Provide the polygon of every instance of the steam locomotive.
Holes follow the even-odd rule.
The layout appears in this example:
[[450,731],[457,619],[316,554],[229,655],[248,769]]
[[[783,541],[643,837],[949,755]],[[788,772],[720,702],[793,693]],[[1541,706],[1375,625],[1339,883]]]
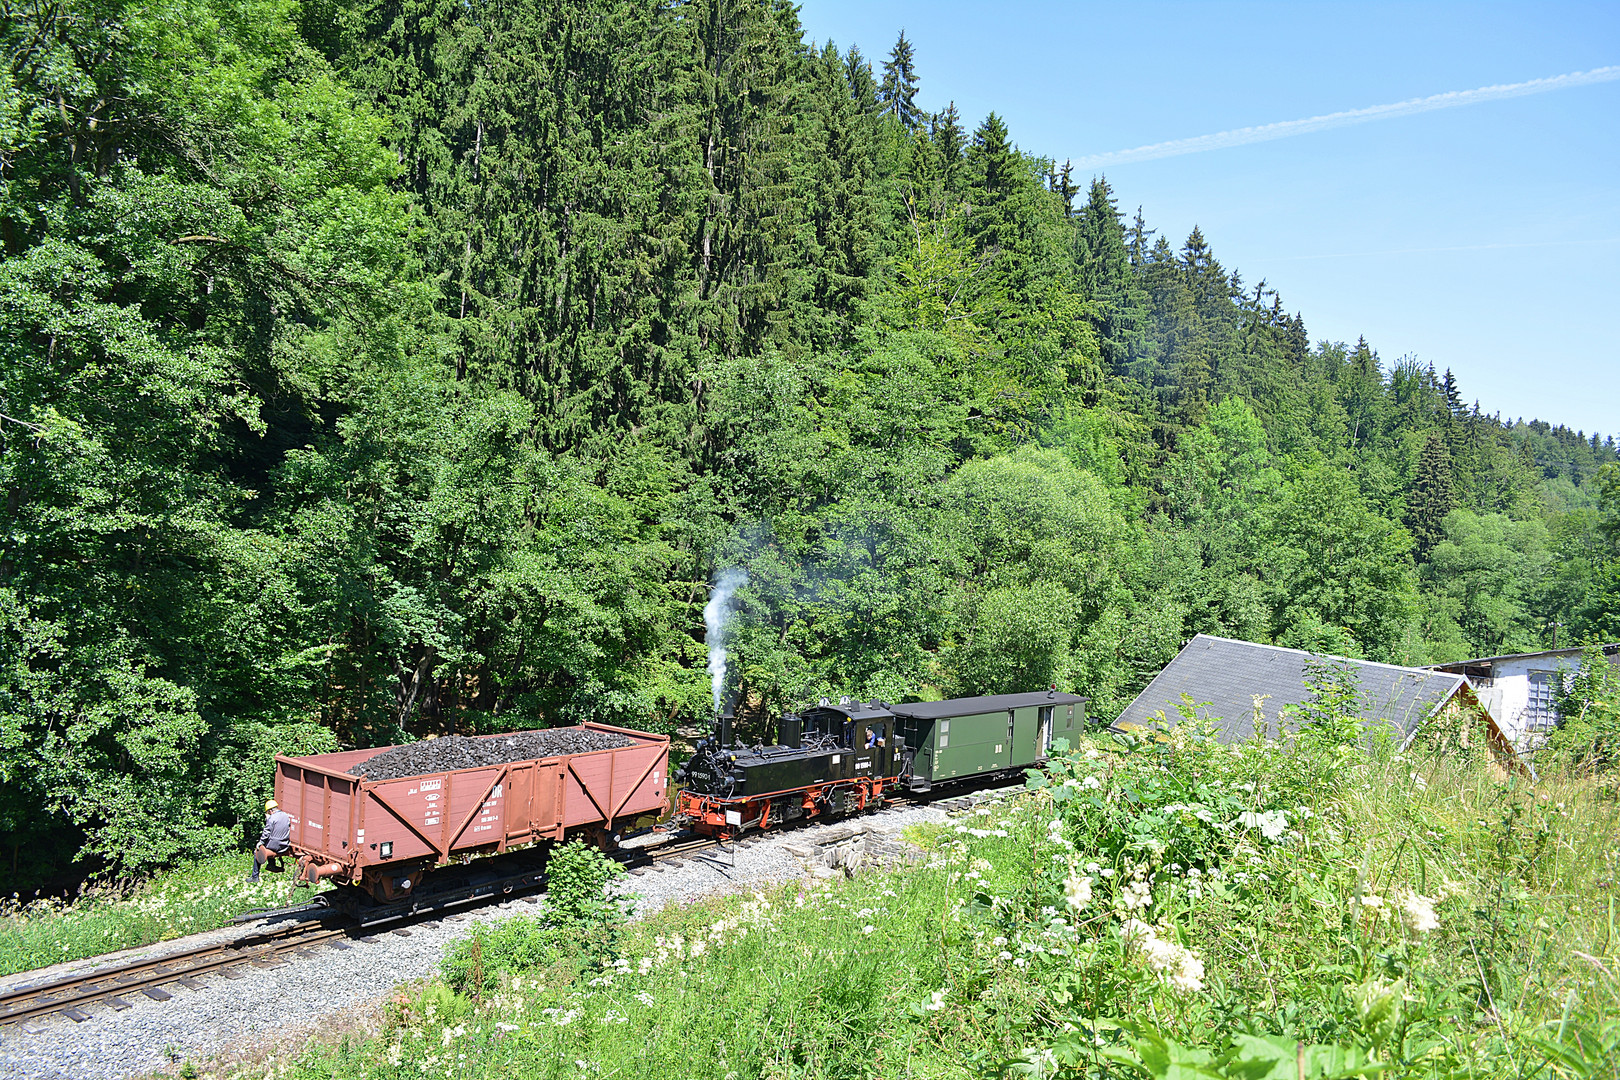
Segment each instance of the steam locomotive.
[[813,707],[781,717],[775,745],[737,746],[732,716],[720,716],[713,735],[699,741],[690,760],[672,777],[679,787],[675,820],[701,834],[725,838],[795,820],[855,813],[881,805],[888,796],[901,791],[920,792],[1018,773],[1044,763],[1054,738],[1071,737],[1085,725],[1085,698],[1052,690],[1034,693],[998,695],[906,704],[823,698]]

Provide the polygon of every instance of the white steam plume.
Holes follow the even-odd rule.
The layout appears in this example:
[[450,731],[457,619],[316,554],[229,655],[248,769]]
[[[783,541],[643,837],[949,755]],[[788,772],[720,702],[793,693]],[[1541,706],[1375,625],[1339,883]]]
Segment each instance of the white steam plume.
[[1508,98],[1532,95],[1620,79],[1620,66],[1607,66],[1595,69],[1521,82],[1444,93],[1393,103],[1174,140],[1072,159],[1074,166],[1084,169],[1145,161],[1284,138],[1349,125]]
[[715,714],[720,714],[724,694],[727,665],[727,651],[724,644],[724,628],[732,612],[731,601],[736,590],[749,582],[745,571],[733,568],[719,574],[704,612],[708,653],[708,669],[710,673]]

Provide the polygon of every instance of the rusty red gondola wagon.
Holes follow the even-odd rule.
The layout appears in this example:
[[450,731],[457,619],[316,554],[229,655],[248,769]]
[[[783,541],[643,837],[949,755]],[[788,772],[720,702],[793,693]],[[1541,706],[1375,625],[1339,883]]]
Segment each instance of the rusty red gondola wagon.
[[[599,724],[583,724],[578,730],[625,736],[630,745],[377,781],[348,771],[391,747],[298,757],[276,756],[275,799],[293,818],[291,841],[294,853],[329,869],[326,876],[364,889],[379,902],[395,901],[415,889],[427,871],[458,856],[492,854],[519,847],[581,836],[605,844],[638,817],[667,810],[669,737]],[[487,737],[498,741],[518,732]]]

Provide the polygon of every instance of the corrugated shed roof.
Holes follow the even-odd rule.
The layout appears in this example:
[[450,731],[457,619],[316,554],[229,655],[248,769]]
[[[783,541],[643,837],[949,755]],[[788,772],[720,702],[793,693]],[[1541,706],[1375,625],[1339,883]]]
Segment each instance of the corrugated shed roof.
[[[1447,670],[1460,669],[1476,665],[1491,664],[1499,661],[1522,660],[1544,657],[1561,657],[1578,658],[1584,653],[1584,647],[1573,647],[1563,649],[1545,650],[1534,652],[1481,657],[1468,660],[1432,665],[1433,670]],[[1600,646],[1605,655],[1620,660],[1620,643],[1611,643]]]
[[1003,710],[1036,706],[1078,704],[1089,699],[1064,692],[1050,690],[1029,693],[994,695],[929,702],[906,703],[890,706],[894,714],[920,719],[936,719],[966,716]]
[[1278,715],[1285,706],[1306,703],[1314,695],[1306,684],[1308,664],[1329,664],[1356,677],[1363,715],[1370,721],[1392,724],[1403,741],[1468,682],[1462,675],[1331,656],[1200,634],[1188,643],[1116,720],[1115,727],[1144,726],[1157,722],[1156,713],[1162,710],[1170,725],[1180,721],[1177,709],[1184,693],[1198,703],[1209,702],[1208,715],[1217,722],[1221,741],[1240,741],[1254,736],[1255,695],[1268,695],[1261,706],[1267,736],[1278,736]]

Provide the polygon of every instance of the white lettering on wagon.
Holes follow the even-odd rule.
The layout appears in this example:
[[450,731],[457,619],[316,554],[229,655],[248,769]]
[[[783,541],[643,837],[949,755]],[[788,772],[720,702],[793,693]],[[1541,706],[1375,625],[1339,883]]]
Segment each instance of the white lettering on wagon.
[[441,817],[430,817],[425,819],[424,824],[426,826],[436,825],[441,823]]
[[305,818],[305,825],[316,830],[322,830],[323,826],[319,823]]

